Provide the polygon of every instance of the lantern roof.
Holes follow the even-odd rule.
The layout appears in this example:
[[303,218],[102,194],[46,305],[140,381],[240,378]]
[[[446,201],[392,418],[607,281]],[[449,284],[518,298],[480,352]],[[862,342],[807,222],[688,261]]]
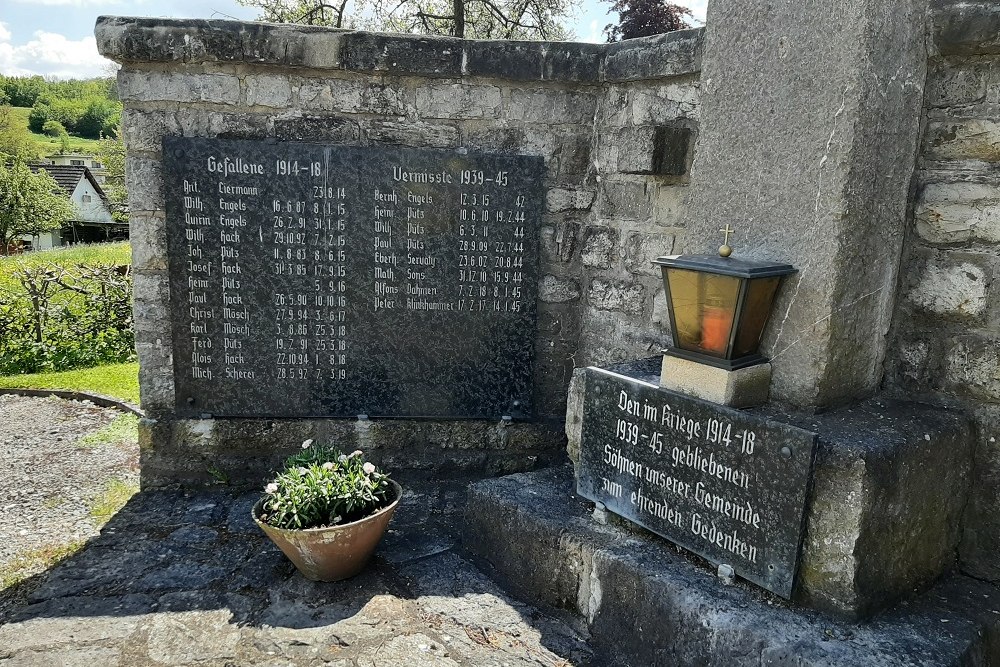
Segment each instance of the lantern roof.
[[750,279],[789,275],[798,272],[791,264],[763,261],[758,261],[708,255],[672,255],[658,257],[653,263],[662,267],[691,270],[696,271]]

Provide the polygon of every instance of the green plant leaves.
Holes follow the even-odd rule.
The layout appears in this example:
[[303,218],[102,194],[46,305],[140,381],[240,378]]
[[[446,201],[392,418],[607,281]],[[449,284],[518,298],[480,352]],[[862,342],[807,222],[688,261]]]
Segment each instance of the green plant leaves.
[[338,450],[319,445],[308,445],[303,451],[286,459],[283,469],[265,489],[267,495],[261,509],[261,520],[272,526],[287,529],[302,529],[336,525],[356,521],[387,505],[394,499],[389,477],[367,462],[359,450],[347,455]]

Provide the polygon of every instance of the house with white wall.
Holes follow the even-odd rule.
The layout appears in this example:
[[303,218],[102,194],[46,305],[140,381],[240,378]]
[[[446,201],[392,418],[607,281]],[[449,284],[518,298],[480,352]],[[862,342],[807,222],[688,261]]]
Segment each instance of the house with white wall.
[[114,220],[107,197],[96,178],[87,166],[75,165],[57,165],[33,163],[29,166],[34,172],[45,171],[55,180],[59,188],[73,203],[76,214],[63,228],[36,235],[25,235],[21,239],[35,250],[43,250],[71,243],[85,243],[124,239],[128,237],[128,224]]

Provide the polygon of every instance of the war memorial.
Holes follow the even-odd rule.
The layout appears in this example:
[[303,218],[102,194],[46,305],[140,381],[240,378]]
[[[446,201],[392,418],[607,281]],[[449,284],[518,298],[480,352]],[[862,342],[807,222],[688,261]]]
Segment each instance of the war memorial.
[[[474,41],[229,21],[102,17],[95,28],[101,54],[118,62],[128,167],[142,409],[142,490],[205,488],[220,476],[251,490],[306,438],[364,450],[404,485],[448,506],[455,543],[418,536],[384,542],[380,558],[401,564],[394,551],[416,549],[412,566],[460,553],[489,584],[560,619],[591,647],[562,665],[1000,665],[1000,388],[996,294],[1000,213],[1000,2],[935,0],[809,2],[710,0],[705,28],[610,44]],[[493,664],[434,655],[425,664]],[[428,509],[404,500],[398,520]],[[217,661],[239,665],[239,647]],[[234,593],[219,573],[215,593]]]

